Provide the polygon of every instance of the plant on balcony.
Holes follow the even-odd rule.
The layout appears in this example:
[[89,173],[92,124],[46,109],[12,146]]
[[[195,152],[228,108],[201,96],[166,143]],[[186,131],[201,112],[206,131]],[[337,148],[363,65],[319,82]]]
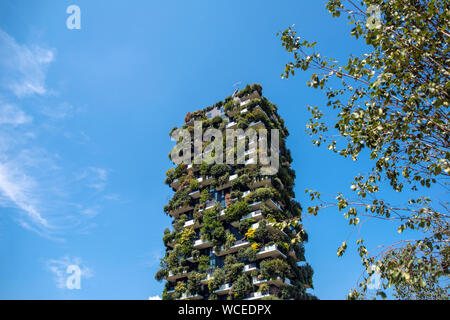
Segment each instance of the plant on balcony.
[[209,280],[208,284],[208,288],[210,292],[214,292],[215,290],[219,289],[219,287],[225,283],[225,273],[223,269],[219,268],[216,268],[214,272],[211,280]]
[[245,266],[245,264],[241,262],[239,262],[235,256],[236,255],[230,254],[225,257],[224,269],[225,273],[225,278],[227,283],[233,283],[242,272]]
[[202,164],[200,166],[200,174],[203,176],[207,176],[209,173],[210,167],[206,162],[202,162]]
[[267,293],[269,290],[269,285],[267,283],[263,283],[259,286],[258,291],[258,292]]
[[261,273],[265,279],[275,279],[278,277],[284,279],[290,276],[291,268],[287,262],[281,259],[277,258],[273,259],[271,259],[265,260],[260,263],[260,269]]
[[245,215],[249,213],[250,213],[250,206],[244,201],[238,201],[238,202],[231,204],[225,211],[225,218],[227,222],[238,221]]
[[246,274],[242,274],[237,277],[238,278],[234,281],[230,295],[232,299],[237,299],[239,300],[244,298],[247,294],[251,292],[252,288],[252,284],[250,279],[249,278]]
[[193,192],[191,191],[196,191],[200,189],[200,184],[197,179],[193,178],[192,178],[189,183],[190,191]]
[[211,199],[211,195],[208,189],[206,188],[202,190],[201,193],[199,201],[201,204],[205,204],[206,203]]
[[204,275],[201,274],[195,271],[191,272],[190,272],[187,279],[186,292],[189,295],[193,295],[200,294],[200,290],[201,282],[204,278]]
[[276,238],[280,236],[278,234],[274,235],[272,235],[265,224],[261,221],[259,224],[258,228],[253,232],[253,239],[251,239],[259,244],[264,245],[272,241],[276,240]]
[[240,261],[247,263],[251,263],[255,261],[256,261],[256,255],[257,251],[253,249],[250,245],[250,247],[244,248],[242,248],[238,251],[237,256]]
[[184,282],[180,281],[178,281],[174,289],[175,290],[174,297],[177,298],[181,297],[182,294],[186,292],[186,284]]
[[210,268],[210,258],[209,256],[201,255],[198,259],[198,270],[201,272],[203,272]]
[[226,250],[233,246],[236,240],[236,237],[231,233],[227,230],[226,232],[225,230],[225,240],[224,247]]
[[194,228],[190,227],[186,227],[180,234],[179,242],[181,246],[181,253],[186,257],[190,255],[192,251],[193,247],[193,243],[195,236],[195,232]]
[[163,242],[166,246],[171,242],[175,240],[175,238],[176,232],[171,232],[169,228],[166,228],[164,231]]
[[158,281],[161,281],[165,279],[165,277],[166,279],[169,273],[167,269],[160,269],[160,271],[159,269],[155,275],[155,279]]
[[212,241],[214,245],[220,245],[224,242],[225,238],[225,229],[222,224],[219,217],[219,211],[216,207],[212,207],[214,208],[209,209],[204,212],[203,219],[203,223],[201,227],[201,234],[208,240]]

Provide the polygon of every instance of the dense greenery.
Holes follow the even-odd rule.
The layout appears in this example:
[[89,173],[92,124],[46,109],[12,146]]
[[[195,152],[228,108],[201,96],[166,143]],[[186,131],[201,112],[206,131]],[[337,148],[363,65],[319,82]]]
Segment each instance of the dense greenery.
[[[366,221],[373,219],[388,221],[396,232],[410,231],[411,238],[403,238],[397,242],[368,251],[362,238],[355,241],[366,273],[348,298],[362,298],[367,293],[369,278],[376,270],[381,276],[383,286],[376,294],[386,297],[385,289],[392,287],[394,296],[404,299],[448,299],[448,268],[450,251],[448,243],[449,229],[448,199],[439,199],[439,195],[448,193],[447,181],[450,171],[449,134],[449,65],[450,57],[448,48],[450,15],[448,0],[376,0],[352,1],[330,0],[326,7],[335,18],[345,14],[353,27],[349,35],[364,42],[366,53],[360,56],[353,55],[343,64],[318,53],[317,44],[301,39],[292,26],[280,33],[282,44],[292,55],[293,61],[287,64],[283,76],[287,78],[294,75],[296,68],[306,71],[314,70],[308,85],[324,91],[328,100],[325,112],[316,107],[308,107],[312,116],[306,130],[314,137],[313,144],[320,146],[324,144],[333,152],[356,161],[362,155],[374,161],[370,172],[356,176],[349,186],[355,195],[346,197],[343,191],[334,199],[324,199],[319,192],[308,190],[312,200],[318,202],[307,209],[313,215],[326,208],[337,207],[355,228],[360,228],[362,216]],[[394,192],[408,192],[409,202],[397,204]],[[345,252],[347,245],[346,240],[338,249],[339,257]],[[430,187],[433,191],[433,198],[428,196]],[[371,14],[378,8],[380,16]]]
[[[223,130],[228,123],[234,120],[243,130],[253,123],[262,122],[267,129],[276,128],[280,130],[280,153],[281,169],[273,176],[261,176],[261,164],[252,165],[202,164],[189,165],[181,164],[166,172],[166,182],[175,192],[164,211],[174,217],[172,224],[173,230],[168,229],[164,231],[163,241],[166,246],[166,252],[155,278],[160,281],[167,279],[162,299],[178,299],[205,298],[213,300],[220,299],[242,299],[259,290],[270,295],[270,299],[308,299],[313,297],[305,291],[312,285],[312,273],[303,273],[297,262],[304,260],[303,243],[307,237],[300,220],[301,206],[294,199],[295,195],[293,191],[295,173],[290,167],[292,159],[284,141],[289,134],[282,119],[276,115],[277,107],[262,96],[262,86],[255,84],[246,87],[234,96],[205,109],[187,114],[183,128],[192,132],[193,120],[201,120],[204,129],[213,127]],[[277,248],[272,254],[283,258],[276,259],[259,255],[260,250],[273,244]],[[208,119],[206,112],[223,105],[225,114]],[[287,284],[279,281],[269,284],[261,280],[279,278],[292,280]],[[247,216],[252,212],[259,217],[254,219]],[[297,222],[294,227],[288,222],[294,218]],[[242,139],[240,143],[248,143],[248,139]],[[254,283],[254,278],[262,281]]]

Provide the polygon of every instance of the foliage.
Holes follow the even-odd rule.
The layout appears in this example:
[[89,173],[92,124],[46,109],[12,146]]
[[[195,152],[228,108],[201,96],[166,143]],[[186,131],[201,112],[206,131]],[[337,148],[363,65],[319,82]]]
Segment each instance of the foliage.
[[250,207],[247,202],[243,201],[239,201],[230,205],[225,211],[225,218],[227,222],[237,221],[247,214],[250,213]]
[[[295,69],[320,71],[312,74],[309,86],[325,91],[327,98],[327,115],[316,107],[309,107],[312,116],[306,130],[314,137],[313,144],[319,146],[326,143],[330,151],[357,161],[360,155],[368,155],[374,165],[367,174],[356,176],[350,186],[354,194],[354,199],[338,194],[336,200],[325,201],[317,191],[307,191],[316,204],[308,208],[308,212],[315,215],[324,208],[337,207],[339,211],[344,211],[350,225],[359,228],[362,215],[368,221],[372,219],[385,220],[401,233],[411,229],[414,239],[404,240],[379,248],[374,252],[369,252],[360,238],[356,243],[366,274],[349,297],[357,298],[366,293],[372,264],[379,268],[384,290],[392,286],[397,297],[414,299],[432,296],[431,292],[446,292],[442,286],[448,278],[448,260],[449,212],[447,203],[436,196],[432,199],[424,196],[432,186],[435,195],[446,192],[446,180],[450,172],[449,133],[449,50],[449,14],[447,0],[363,0],[360,7],[354,1],[330,0],[326,7],[335,18],[345,13],[353,26],[351,36],[365,41],[369,51],[360,57],[352,55],[342,66],[335,60],[321,56],[315,49],[316,45],[298,37],[295,30],[291,27],[281,33],[282,44],[293,56],[293,62],[287,63],[283,77],[295,75]],[[419,193],[404,204],[391,204],[388,191],[401,192],[406,189]],[[377,5],[381,13],[380,21],[374,23],[373,16],[367,15],[365,7]],[[347,247],[347,241],[338,250],[338,256],[342,255]],[[381,298],[386,296],[384,291],[379,291]],[[435,298],[447,298],[438,293]]]
[[277,258],[275,259],[271,259],[265,260],[261,262],[260,267],[261,273],[265,279],[275,279],[278,277],[283,278],[281,279],[287,278],[290,274],[290,269],[291,269],[288,263],[281,259]]
[[214,292],[216,290],[222,285],[224,284],[225,280],[225,273],[223,269],[219,268],[218,268],[214,270],[213,277],[208,283],[208,287],[210,292]]
[[195,271],[193,271],[189,273],[187,280],[187,284],[186,288],[187,292],[191,295],[199,294],[200,292],[200,288],[201,282],[204,277],[205,276]]
[[206,270],[210,267],[210,258],[209,256],[201,255],[198,259],[198,269],[201,273],[202,272]]
[[233,299],[237,299],[240,300],[244,298],[246,294],[250,292],[252,288],[252,284],[249,278],[246,274],[242,274],[240,275],[239,275],[235,282],[233,284],[232,289],[230,293],[232,295]]
[[242,272],[244,268],[245,264],[238,261],[234,255],[230,254],[225,257],[224,272],[225,270],[225,278],[227,283],[233,283]]

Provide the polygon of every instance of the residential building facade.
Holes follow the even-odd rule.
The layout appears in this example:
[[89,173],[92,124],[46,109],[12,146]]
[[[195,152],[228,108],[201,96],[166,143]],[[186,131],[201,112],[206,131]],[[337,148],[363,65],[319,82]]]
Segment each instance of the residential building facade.
[[[267,299],[308,299],[315,298],[306,291],[312,287],[312,269],[305,261],[303,244],[308,238],[301,224],[301,205],[294,200],[294,185],[295,173],[290,167],[292,159],[285,142],[288,132],[277,112],[277,107],[262,96],[262,86],[254,84],[207,108],[187,114],[182,128],[193,132],[194,121],[202,121],[203,129],[215,128],[225,133],[227,129],[239,128],[244,130],[279,129],[279,170],[273,174],[264,176],[261,163],[250,160],[250,153],[259,150],[261,146],[244,134],[236,137],[236,144],[243,143],[245,147],[245,163],[181,164],[167,171],[166,183],[173,189],[174,195],[163,210],[173,218],[172,227],[165,230],[163,239],[166,250],[160,269],[155,276],[157,280],[166,281],[162,299],[258,300]],[[204,148],[209,142],[203,142]]]

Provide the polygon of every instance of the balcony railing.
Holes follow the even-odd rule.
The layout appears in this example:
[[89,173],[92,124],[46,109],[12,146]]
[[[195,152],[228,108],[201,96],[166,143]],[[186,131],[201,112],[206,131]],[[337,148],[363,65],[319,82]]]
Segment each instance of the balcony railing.
[[[287,234],[283,231],[276,227],[275,227],[274,223],[267,223],[266,226],[269,230],[270,232],[274,233],[278,233],[282,235],[287,236]],[[257,229],[259,226],[259,222],[258,222],[256,223],[255,223],[251,226],[253,229]]]
[[167,280],[172,282],[182,278],[187,277],[188,273],[185,269],[184,271],[177,273],[169,272],[168,277],[167,275]]
[[196,249],[201,249],[205,248],[210,247],[214,244],[208,240],[204,239],[196,239],[193,246]]
[[214,249],[213,253],[218,256],[220,256],[231,253],[237,252],[240,248],[245,247],[250,245],[250,244],[247,240],[243,239],[235,242],[230,248],[226,249],[222,246],[220,247],[220,251],[218,252],[217,253]]
[[229,292],[232,288],[232,285],[228,283],[227,283],[225,284],[224,284],[216,290],[215,289],[214,293],[221,294],[225,294]]
[[244,273],[247,273],[255,270],[257,271],[259,270],[256,264],[255,263],[251,263],[244,266]]
[[264,247],[256,254],[256,256],[259,259],[269,257],[275,257],[280,256],[284,258],[286,258],[286,255],[281,252],[277,247],[276,245],[272,245]]
[[282,278],[278,277],[275,279],[258,279],[257,277],[253,277],[252,281],[254,285],[256,285],[258,286],[264,283],[272,284],[278,286],[291,286],[291,281],[288,279],[287,278],[283,280]]
[[245,298],[243,299],[246,300],[259,300],[263,298],[268,297],[270,296],[269,292],[256,292],[252,293]]
[[197,294],[191,295],[190,293],[189,295],[186,293],[182,293],[180,300],[200,300],[204,298],[201,295]]

